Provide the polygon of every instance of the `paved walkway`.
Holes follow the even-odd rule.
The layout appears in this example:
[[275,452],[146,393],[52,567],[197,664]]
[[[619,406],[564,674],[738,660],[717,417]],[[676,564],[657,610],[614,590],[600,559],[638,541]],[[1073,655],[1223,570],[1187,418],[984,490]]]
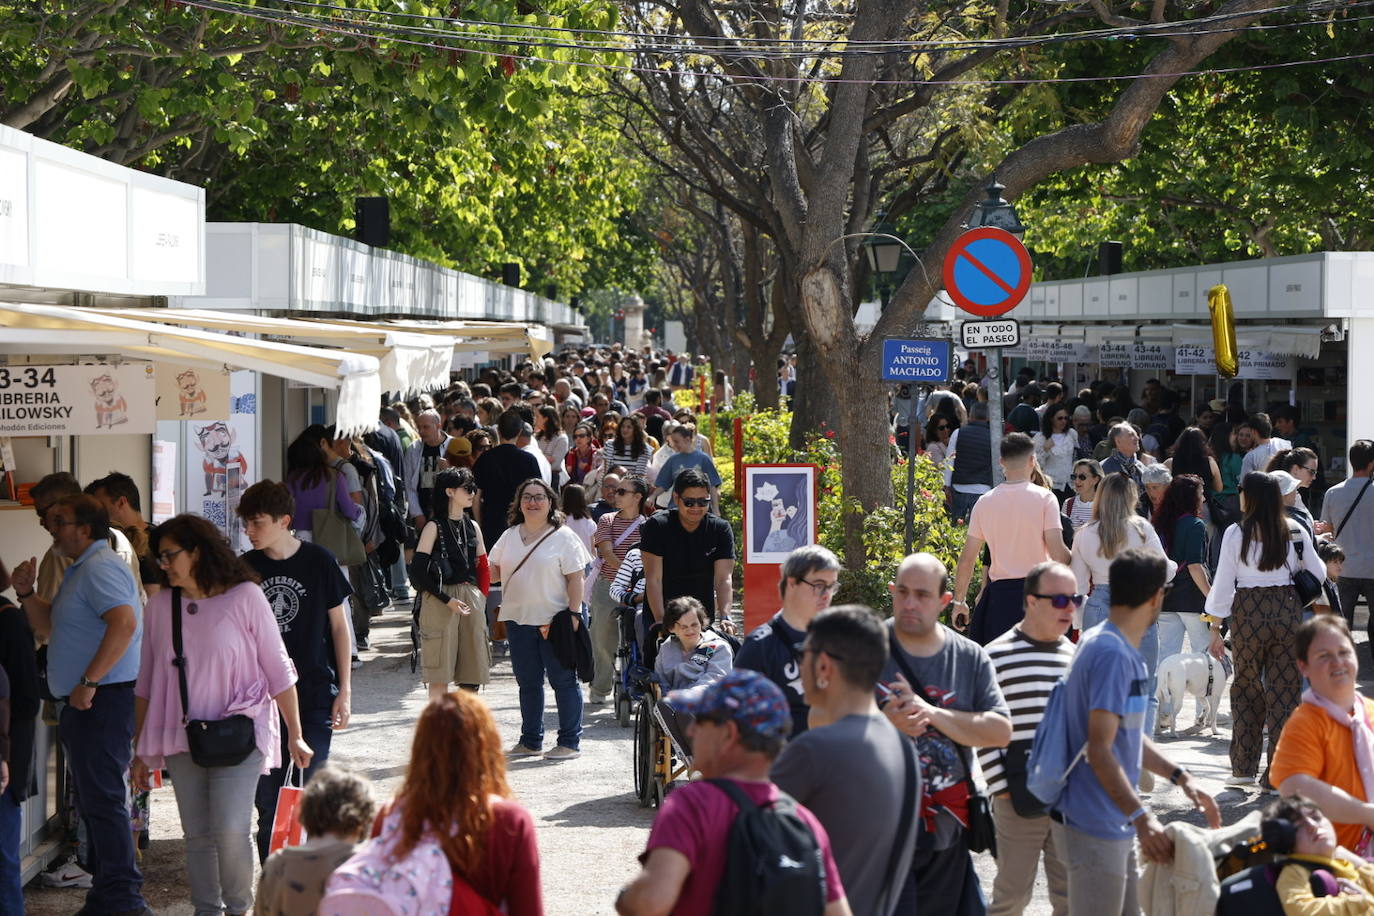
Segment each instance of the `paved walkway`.
[[[546,911],[552,916],[597,916],[612,913],[616,890],[635,873],[653,813],[639,807],[633,796],[630,730],[618,727],[610,707],[588,708],[580,758],[556,764],[538,758],[511,763],[509,778],[518,799],[531,810],[538,828]],[[426,692],[410,673],[408,625],[399,613],[374,622],[374,650],[364,653],[366,664],[355,675],[353,725],[334,740],[333,760],[368,775],[381,798],[389,797],[401,780],[407,763],[414,719],[423,705]],[[180,829],[171,787],[153,792],[153,843],[145,858],[146,892],[158,916],[186,916],[193,911],[186,901]],[[1199,776],[1215,792],[1227,824],[1265,803],[1262,796],[1220,786],[1228,773],[1229,699],[1223,701],[1220,737],[1194,736],[1164,740],[1167,752]],[[499,659],[486,695],[508,746],[519,734],[519,714],[516,689],[508,661]],[[30,916],[66,916],[80,907],[84,892],[31,889],[27,897]],[[1181,791],[1161,780],[1149,801],[1164,821],[1186,819],[1202,824],[1201,816],[1189,810]],[[996,862],[984,854],[976,862],[986,893],[990,893]],[[1050,914],[1042,878],[1027,914]],[[552,745],[556,724],[550,692],[546,714],[547,744]],[[1372,684],[1368,652],[1361,646],[1362,682]],[[1364,643],[1362,610],[1357,642]],[[1189,699],[1180,724],[1194,708]]]

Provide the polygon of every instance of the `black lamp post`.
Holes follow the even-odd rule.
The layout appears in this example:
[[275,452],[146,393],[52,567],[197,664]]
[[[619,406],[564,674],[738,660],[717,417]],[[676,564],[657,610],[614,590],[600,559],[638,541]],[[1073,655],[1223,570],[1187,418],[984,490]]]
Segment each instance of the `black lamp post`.
[[987,198],[976,204],[969,218],[966,228],[971,229],[989,226],[1005,230],[1019,239],[1023,238],[1026,230],[1019,220],[1015,207],[1001,196],[1006,187],[999,183],[994,175],[991,179],[990,184],[986,186]]

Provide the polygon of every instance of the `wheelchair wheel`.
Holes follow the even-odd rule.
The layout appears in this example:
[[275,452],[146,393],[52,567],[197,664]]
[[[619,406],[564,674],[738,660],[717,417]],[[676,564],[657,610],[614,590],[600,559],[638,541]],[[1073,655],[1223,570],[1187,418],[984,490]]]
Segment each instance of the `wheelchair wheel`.
[[617,686],[616,709],[616,713],[619,724],[622,728],[627,728],[631,725],[632,711],[632,701],[628,694],[621,688]]
[[635,707],[633,741],[634,783],[635,794],[641,807],[650,807],[654,802],[655,777],[658,752],[656,731],[653,726],[652,712],[647,703],[642,701]]

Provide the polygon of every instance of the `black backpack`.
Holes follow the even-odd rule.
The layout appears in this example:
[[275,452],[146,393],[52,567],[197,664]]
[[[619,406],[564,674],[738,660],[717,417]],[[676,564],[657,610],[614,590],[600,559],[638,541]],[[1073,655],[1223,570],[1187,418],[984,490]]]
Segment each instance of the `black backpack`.
[[734,801],[739,810],[729,832],[725,871],[716,897],[714,913],[718,916],[821,916],[826,906],[826,885],[824,859],[815,835],[798,814],[795,801],[781,791],[776,801],[765,807],[757,806],[741,788],[727,779],[709,779],[712,783]]
[[1222,880],[1216,912],[1217,916],[1283,916],[1284,911],[1276,887],[1279,874],[1286,865],[1297,864],[1309,869],[1309,881],[1313,895],[1319,897],[1339,895],[1339,887],[1333,875],[1317,863],[1280,857],[1269,863],[1251,866]]

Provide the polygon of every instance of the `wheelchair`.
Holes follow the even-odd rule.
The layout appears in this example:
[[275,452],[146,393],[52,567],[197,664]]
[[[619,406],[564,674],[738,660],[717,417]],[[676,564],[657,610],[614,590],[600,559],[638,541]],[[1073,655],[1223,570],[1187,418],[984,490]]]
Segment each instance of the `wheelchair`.
[[618,605],[615,609],[619,635],[616,655],[612,698],[617,719],[622,728],[630,727],[636,705],[644,693],[641,685],[650,671],[644,664],[645,657],[637,629],[637,615],[642,605]]
[[660,709],[662,690],[658,683],[644,679],[641,697],[635,702],[633,739],[634,779],[635,793],[641,807],[659,807],[675,781],[689,777],[692,767],[691,757],[684,744],[674,737]]

